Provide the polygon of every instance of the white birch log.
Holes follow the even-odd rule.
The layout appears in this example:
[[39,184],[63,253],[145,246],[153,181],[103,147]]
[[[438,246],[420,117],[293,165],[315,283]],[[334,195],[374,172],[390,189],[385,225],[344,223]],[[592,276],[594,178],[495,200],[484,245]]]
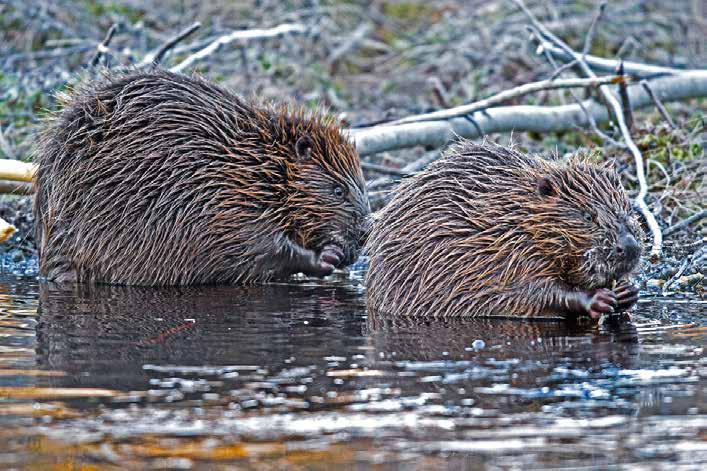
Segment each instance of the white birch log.
[[[419,122],[392,126],[384,124],[368,128],[349,129],[349,131],[361,156],[421,145],[427,147],[441,147],[458,136],[468,138],[477,138],[486,134],[512,132],[535,132],[542,133],[563,131],[589,127],[588,119],[578,104],[559,106],[508,106],[492,108],[474,113],[473,119],[477,126],[464,117],[440,121]],[[663,103],[707,96],[707,70],[686,72],[679,75],[663,77],[650,81],[651,88]],[[648,93],[640,86],[633,86],[628,89],[631,104],[635,108],[650,106],[653,102]],[[598,123],[608,121],[609,117],[606,107],[590,98],[582,103]]]

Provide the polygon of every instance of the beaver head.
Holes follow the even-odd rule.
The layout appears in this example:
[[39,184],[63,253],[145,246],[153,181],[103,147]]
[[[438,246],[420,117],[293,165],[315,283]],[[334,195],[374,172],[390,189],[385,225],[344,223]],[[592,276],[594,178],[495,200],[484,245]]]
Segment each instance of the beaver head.
[[325,116],[316,116],[305,119],[305,113],[300,111],[293,114],[279,113],[280,118],[276,128],[288,135],[281,141],[292,147],[281,154],[290,156],[284,161],[286,180],[284,189],[285,226],[295,242],[306,248],[320,253],[324,247],[333,245],[342,251],[339,267],[352,264],[358,256],[364,234],[367,228],[370,211],[365,182],[361,169],[358,155],[352,143],[343,135],[333,119]]
[[563,265],[560,272],[565,274],[565,281],[572,285],[592,288],[607,287],[613,282],[624,277],[636,268],[641,254],[642,230],[616,172],[606,166],[594,165],[578,158],[563,166],[551,165],[546,166],[547,175],[539,176],[536,189],[538,204],[530,207],[532,215],[531,222],[527,227],[537,245],[557,255],[557,261]]

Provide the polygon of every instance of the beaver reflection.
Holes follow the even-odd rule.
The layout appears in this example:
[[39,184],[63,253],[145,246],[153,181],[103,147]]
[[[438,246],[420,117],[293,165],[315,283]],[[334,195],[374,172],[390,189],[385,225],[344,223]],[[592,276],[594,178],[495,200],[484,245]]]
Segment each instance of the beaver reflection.
[[[37,356],[40,367],[66,371],[68,376],[51,379],[58,386],[103,387],[126,390],[150,389],[149,380],[155,373],[143,370],[145,364],[199,366],[251,365],[266,369],[265,379],[289,368],[312,367],[310,392],[328,390],[334,381],[325,374],[330,369],[367,367],[375,369],[399,369],[389,360],[444,360],[464,358],[482,363],[488,359],[519,359],[522,363],[540,361],[550,369],[559,364],[584,368],[609,364],[628,369],[634,362],[637,349],[636,334],[632,324],[624,321],[598,328],[563,322],[523,322],[499,319],[427,319],[365,315],[365,296],[360,290],[338,284],[295,284],[246,287],[208,287],[154,288],[100,285],[58,285],[40,284],[40,296]],[[377,387],[391,377],[362,378],[357,387]],[[409,393],[420,385],[411,378],[400,386]],[[478,352],[469,352],[475,340],[482,340],[486,346]],[[330,366],[330,357],[345,357],[346,361],[336,366]],[[231,388],[244,378],[239,378],[228,382]]]
[[64,285],[45,283],[40,285],[39,322],[37,329],[37,360],[42,367],[67,371],[68,377],[56,379],[64,384],[125,389],[145,388],[148,376],[141,368],[147,363],[196,366],[251,365],[278,370],[287,366],[283,360],[294,357],[303,362],[318,360],[331,351],[344,350],[348,341],[361,342],[361,317],[354,315],[363,311],[363,303],[357,291],[342,286],[274,285],[246,287],[215,287],[154,288],[101,285]]
[[567,320],[529,322],[525,320],[494,318],[424,318],[405,316],[380,315],[369,310],[367,326],[368,335],[377,352],[401,360],[423,361],[469,359],[476,344],[478,351],[474,356],[484,358],[531,360],[547,360],[553,363],[568,360],[578,367],[589,367],[608,363],[627,368],[637,360],[638,339],[635,327],[626,316],[615,317],[601,325]]

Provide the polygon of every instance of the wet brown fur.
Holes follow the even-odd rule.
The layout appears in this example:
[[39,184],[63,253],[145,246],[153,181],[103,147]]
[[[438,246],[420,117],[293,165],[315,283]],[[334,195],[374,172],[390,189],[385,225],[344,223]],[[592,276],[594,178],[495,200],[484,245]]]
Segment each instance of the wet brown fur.
[[246,101],[204,80],[163,71],[127,73],[92,82],[64,98],[64,108],[51,120],[37,152],[36,201],[36,238],[40,254],[40,273],[50,279],[145,285],[175,285],[217,283],[250,283],[281,279],[305,269],[293,259],[318,255],[327,244],[338,246],[344,254],[341,266],[355,261],[369,208],[358,155],[333,119],[320,112],[308,112],[296,107],[273,107]]
[[642,233],[616,172],[578,157],[565,162],[524,155],[514,150],[489,143],[479,145],[464,140],[426,170],[402,183],[391,201],[381,212],[368,239],[365,250],[371,257],[366,281],[369,309],[403,315],[549,317],[563,317],[569,293],[611,287],[612,282],[625,276],[635,268],[635,261],[618,260],[612,251],[622,230],[640,240]]

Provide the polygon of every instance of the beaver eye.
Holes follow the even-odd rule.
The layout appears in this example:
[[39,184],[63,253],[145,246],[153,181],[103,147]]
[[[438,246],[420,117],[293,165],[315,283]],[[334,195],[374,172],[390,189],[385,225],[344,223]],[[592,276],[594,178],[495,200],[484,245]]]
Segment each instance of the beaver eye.
[[341,199],[344,195],[344,191],[342,187],[337,185],[337,186],[334,187],[333,192],[334,196]]
[[590,223],[594,221],[594,219],[591,213],[587,212],[583,212],[582,215],[583,220]]

